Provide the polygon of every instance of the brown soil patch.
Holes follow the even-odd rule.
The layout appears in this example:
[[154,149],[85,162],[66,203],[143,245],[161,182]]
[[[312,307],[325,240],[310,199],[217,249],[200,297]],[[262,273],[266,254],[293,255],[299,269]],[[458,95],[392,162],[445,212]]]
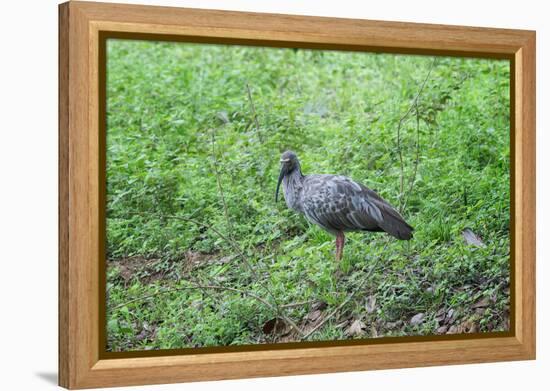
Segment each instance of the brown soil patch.
[[175,270],[179,269],[184,275],[198,268],[215,264],[224,264],[229,262],[234,259],[234,256],[222,256],[218,253],[205,253],[195,252],[188,250],[180,260],[169,263],[157,258],[148,258],[141,256],[136,256],[107,261],[107,267],[109,271],[115,268],[119,270],[119,277],[123,282],[125,286],[131,283],[132,279],[137,278],[142,284],[149,284],[156,281],[170,279],[169,274]]

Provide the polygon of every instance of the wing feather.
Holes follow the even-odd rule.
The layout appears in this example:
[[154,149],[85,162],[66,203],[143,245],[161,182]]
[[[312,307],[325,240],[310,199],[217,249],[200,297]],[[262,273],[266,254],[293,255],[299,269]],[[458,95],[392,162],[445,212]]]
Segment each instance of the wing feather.
[[363,185],[343,176],[329,175],[309,175],[304,182],[304,196],[303,203],[305,216],[312,222],[319,225],[330,232],[367,230],[372,231],[384,231],[400,239],[411,239],[413,228],[407,224],[395,209],[386,201],[375,192]]

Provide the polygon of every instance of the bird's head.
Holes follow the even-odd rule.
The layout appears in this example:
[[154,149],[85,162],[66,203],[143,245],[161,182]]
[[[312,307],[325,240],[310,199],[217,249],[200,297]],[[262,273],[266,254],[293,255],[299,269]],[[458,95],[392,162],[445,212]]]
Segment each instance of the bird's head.
[[275,200],[277,203],[280,185],[284,177],[288,174],[292,172],[296,169],[299,169],[300,167],[299,161],[297,156],[294,152],[290,151],[285,151],[281,156],[280,160],[281,166],[276,191]]

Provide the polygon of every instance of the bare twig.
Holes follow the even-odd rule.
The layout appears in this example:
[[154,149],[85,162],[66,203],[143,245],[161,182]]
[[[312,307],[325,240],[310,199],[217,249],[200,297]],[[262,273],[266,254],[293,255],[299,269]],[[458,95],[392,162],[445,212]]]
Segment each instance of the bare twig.
[[403,154],[401,146],[401,130],[403,125],[414,108],[418,106],[418,101],[425,87],[437,60],[435,57],[431,64],[427,74],[422,83],[417,93],[407,111],[401,117],[398,123],[397,132],[397,147],[399,156],[400,164],[400,190],[399,201],[400,205],[399,210],[402,211],[403,209],[404,183],[404,169]]
[[317,300],[308,300],[310,301],[306,301],[291,303],[281,305],[281,308],[291,308],[296,307],[313,304],[317,302]]
[[[217,229],[215,227],[192,218],[175,215],[164,215],[156,214],[164,218],[170,218],[179,220],[191,223],[204,228],[213,232],[218,235],[221,239],[225,241],[237,252],[239,256],[245,263],[249,269],[254,275],[254,277],[258,278],[258,276],[242,250],[239,245],[237,245],[235,241],[228,237],[223,234]],[[148,216],[154,213],[149,214],[140,212],[133,212],[131,213],[143,216]]]
[[381,258],[377,257],[376,261],[369,271],[365,276],[362,282],[357,286],[355,290],[350,293],[343,302],[330,313],[324,317],[322,321],[318,324],[306,334],[302,336],[302,340],[305,340],[318,330],[329,320],[345,306],[364,286],[369,279],[378,264],[378,263]]
[[[172,218],[192,223],[198,226],[211,230],[219,236],[223,240],[230,244],[232,248],[236,251],[241,259],[245,263],[258,284],[260,284],[265,291],[270,295],[274,302],[274,307],[280,317],[284,319],[285,316],[282,312],[282,310],[278,302],[277,298],[267,284],[262,284],[260,277],[248,260],[248,259],[235,240],[230,239],[214,227],[210,225],[191,218],[184,217],[175,215],[163,215],[164,218]],[[135,212],[135,214],[146,215],[143,213]]]
[[401,118],[398,124],[397,133],[397,145],[398,153],[400,164],[400,182],[399,203],[400,203],[399,210],[402,211],[402,198],[404,186],[404,171],[403,154],[401,146],[401,127],[405,117],[401,117]]
[[256,129],[256,132],[258,135],[260,142],[264,142],[263,138],[263,134],[261,133],[260,128],[259,122],[257,116],[255,105],[252,96],[251,90],[249,84],[250,83],[246,83],[247,92],[249,101],[251,108]]
[[216,285],[208,285],[192,284],[191,286],[174,288],[172,289],[167,289],[147,295],[139,297],[118,305],[111,309],[114,310],[128,305],[132,303],[149,299],[163,294],[176,292],[191,289],[205,289],[222,290],[236,292],[250,297],[260,302],[276,313],[278,317],[282,319],[290,326],[301,335],[305,333],[298,327],[294,321],[281,313],[278,307],[270,303],[263,298],[249,291]]
[[414,170],[409,182],[409,187],[407,193],[404,195],[402,209],[405,209],[409,197],[412,192],[416,179],[419,164],[420,156],[420,118],[418,106],[418,101],[415,106],[416,120],[416,156],[414,164]]
[[233,227],[231,219],[230,220],[227,204],[225,198],[223,187],[221,182],[221,178],[218,167],[219,163],[217,157],[215,147],[215,131],[213,128],[211,132],[212,154],[213,162],[215,174],[217,182],[218,189],[224,210],[225,219],[229,230],[232,236],[233,231]]

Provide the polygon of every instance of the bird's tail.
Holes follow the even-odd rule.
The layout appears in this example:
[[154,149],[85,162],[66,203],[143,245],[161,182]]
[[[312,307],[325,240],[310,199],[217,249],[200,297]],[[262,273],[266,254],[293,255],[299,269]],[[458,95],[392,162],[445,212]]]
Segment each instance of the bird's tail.
[[414,228],[408,224],[398,212],[394,209],[390,207],[384,207],[382,213],[383,217],[383,221],[379,225],[384,231],[396,238],[402,240],[410,240],[413,235]]

